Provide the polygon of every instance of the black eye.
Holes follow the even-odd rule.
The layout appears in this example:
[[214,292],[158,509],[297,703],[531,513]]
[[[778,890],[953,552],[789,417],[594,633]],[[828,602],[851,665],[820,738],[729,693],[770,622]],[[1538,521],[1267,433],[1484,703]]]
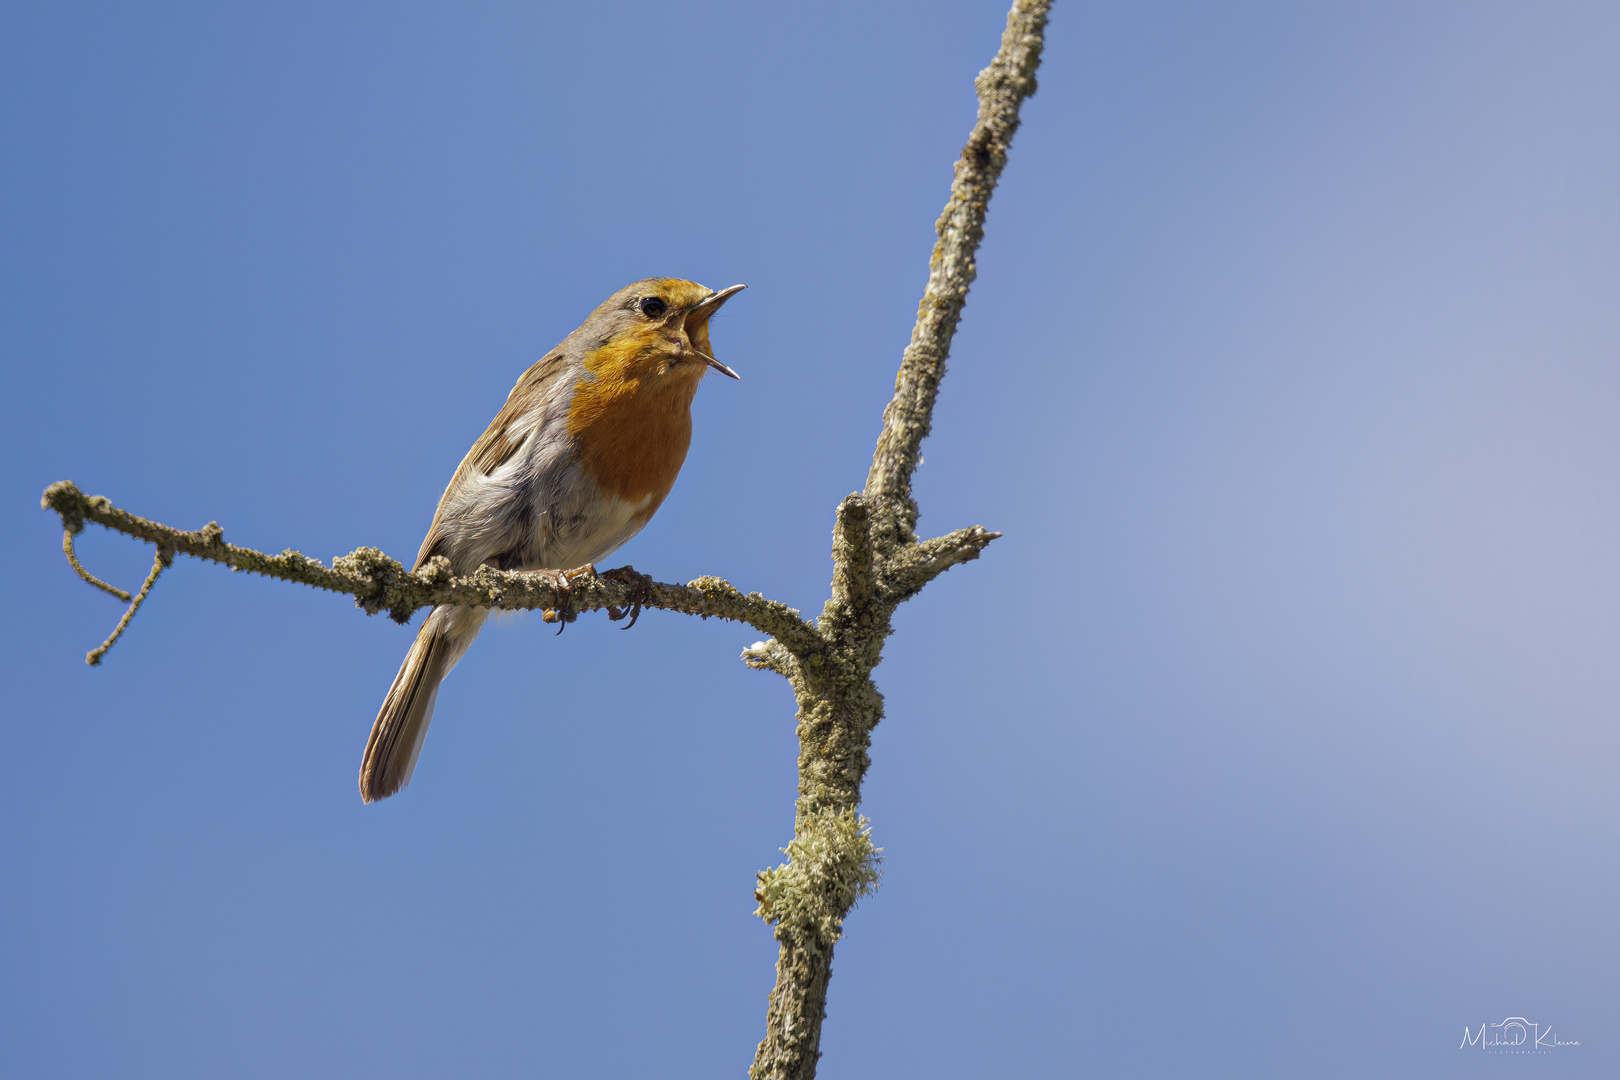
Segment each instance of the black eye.
[[664,314],[667,309],[666,302],[657,297],[648,297],[642,299],[639,303],[640,310],[644,316],[651,318],[657,318]]

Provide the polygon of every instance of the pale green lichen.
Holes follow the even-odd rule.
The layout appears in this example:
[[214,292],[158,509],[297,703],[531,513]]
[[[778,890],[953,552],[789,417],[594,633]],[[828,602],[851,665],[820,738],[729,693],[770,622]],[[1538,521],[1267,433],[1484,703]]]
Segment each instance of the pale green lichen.
[[756,915],[775,926],[778,938],[828,948],[842,936],[844,919],[857,900],[876,890],[880,879],[881,850],[872,843],[869,820],[850,809],[844,812],[824,811],[807,817],[783,852],[787,862],[757,874]]

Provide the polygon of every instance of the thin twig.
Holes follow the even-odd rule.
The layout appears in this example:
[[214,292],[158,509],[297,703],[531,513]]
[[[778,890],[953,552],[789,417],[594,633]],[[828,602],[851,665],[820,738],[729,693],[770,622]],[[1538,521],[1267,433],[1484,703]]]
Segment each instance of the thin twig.
[[1041,55],[1050,0],[1014,0],[997,56],[975,79],[979,100],[978,119],[956,164],[951,196],[935,226],[938,236],[911,341],[903,355],[894,395],[887,408],[864,494],[875,503],[882,502],[894,517],[894,542],[910,538],[918,513],[910,489],[922,442],[930,430],[933,409],[953,337],[976,270],[975,255],[983,236],[987,207],[1005,163],[1009,145],[1018,125],[1022,101],[1036,91],[1035,74]]
[[125,630],[144,601],[163,570],[173,563],[173,551],[160,547],[155,553],[153,566],[139,591],[130,603],[111,635],[96,649],[87,654],[86,663],[91,666],[98,666],[106,653],[116,642]]
[[74,548],[74,531],[70,528],[64,528],[63,543],[63,550],[71,566],[83,580],[127,603],[131,602],[131,596],[128,592],[111,585],[92,575],[84,568],[77,558]]
[[884,563],[883,592],[890,604],[897,604],[913,597],[930,581],[952,567],[978,558],[986,547],[1003,534],[975,526],[918,543],[903,546]]

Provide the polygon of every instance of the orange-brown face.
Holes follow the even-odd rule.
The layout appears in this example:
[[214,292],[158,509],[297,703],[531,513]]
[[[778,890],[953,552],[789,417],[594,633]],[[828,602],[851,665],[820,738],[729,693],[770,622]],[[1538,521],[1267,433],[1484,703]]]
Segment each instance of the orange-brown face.
[[661,278],[634,283],[601,306],[583,326],[587,345],[583,360],[587,375],[577,384],[569,412],[569,431],[576,441],[579,459],[605,492],[632,502],[648,501],[645,513],[649,517],[674,483],[690,442],[690,405],[702,376],[713,366],[734,378],[735,374],[713,358],[708,330],[709,318],[740,286],[718,292],[687,280]]

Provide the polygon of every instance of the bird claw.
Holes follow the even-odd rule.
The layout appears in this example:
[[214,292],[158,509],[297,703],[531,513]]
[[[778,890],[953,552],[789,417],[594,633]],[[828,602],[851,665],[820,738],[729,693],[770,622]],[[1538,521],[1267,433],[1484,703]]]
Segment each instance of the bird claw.
[[628,611],[629,621],[622,629],[627,630],[634,626],[643,610],[643,606],[651,597],[651,575],[638,574],[635,586],[631,596],[630,607]]
[[569,570],[540,570],[534,572],[552,588],[557,595],[557,607],[542,610],[542,621],[549,623],[559,623],[557,634],[560,635],[571,619],[568,608],[572,598],[572,580],[588,575],[592,577],[598,576],[594,563],[588,563],[581,567]]
[[571,598],[572,589],[567,574],[562,571],[546,569],[535,572],[556,593],[556,607],[542,610],[541,618],[545,623],[558,623],[557,635],[561,634],[568,622],[567,611]]
[[[628,607],[622,609],[611,605],[608,610],[610,621],[618,621],[628,616],[629,620],[620,630],[628,630],[636,624],[647,600],[651,599],[651,590],[652,578],[648,575],[637,573],[630,567],[623,567],[623,572],[633,577],[634,581]],[[621,571],[612,571],[616,574]]]
[[[573,588],[572,581],[584,576],[599,577],[599,572],[593,563],[578,568],[564,571],[548,569],[530,571],[556,592],[556,607],[544,609],[540,615],[545,623],[558,623],[558,635],[573,617],[568,610],[571,601]],[[652,576],[638,573],[629,566],[619,570],[609,571],[609,576],[622,578],[627,575],[633,582],[628,606],[623,608],[613,605],[608,606],[607,611],[610,621],[618,621],[628,617],[629,622],[620,629],[629,629],[635,625],[647,601],[651,599]]]

